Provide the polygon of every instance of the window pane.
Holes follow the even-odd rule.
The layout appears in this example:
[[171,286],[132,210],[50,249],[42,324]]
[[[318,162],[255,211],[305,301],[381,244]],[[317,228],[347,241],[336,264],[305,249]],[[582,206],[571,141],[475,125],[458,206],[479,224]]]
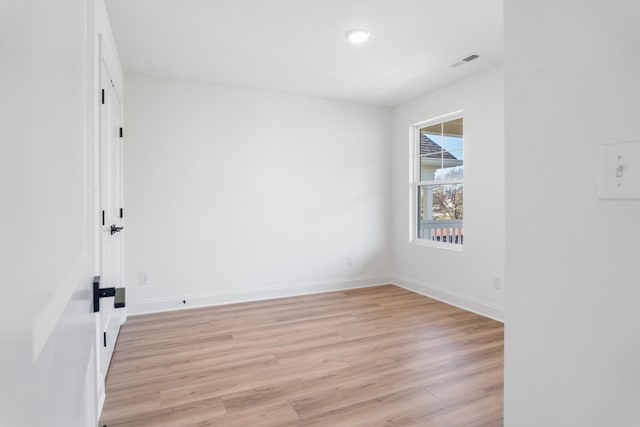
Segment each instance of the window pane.
[[462,117],[451,121],[427,127],[420,129],[420,156],[436,159],[438,158],[442,160],[441,167],[448,167],[460,165],[462,162],[456,162],[456,164],[447,164],[447,160],[460,161],[464,160],[463,153],[464,144],[462,130]]
[[443,138],[442,133],[442,124],[438,124],[433,126],[427,127],[420,130],[420,155],[435,159],[441,159],[443,150],[442,143]]
[[445,159],[454,160],[459,164],[463,164],[464,159],[464,155],[462,150],[454,151],[455,150],[451,150],[449,151],[445,151],[445,156],[444,154]]
[[418,204],[417,208],[418,220],[422,221],[427,219],[426,208],[427,204],[426,199],[426,193],[427,189],[426,186],[418,186],[417,190],[418,192],[417,196]]
[[435,181],[439,181],[458,180],[464,178],[464,166],[453,166],[449,167],[441,168],[435,171],[431,180]]
[[442,124],[443,134],[447,136],[458,137],[462,138],[463,134],[463,118],[461,117],[456,119],[446,122]]
[[421,155],[429,155],[435,153],[440,153],[443,149],[439,142],[443,139],[438,135],[433,135],[425,133],[421,133],[421,137],[420,152]]
[[436,179],[435,175],[436,175],[437,170],[441,169],[442,163],[441,154],[443,153],[439,153],[420,157],[420,181],[431,181]]
[[442,136],[442,146],[444,150],[448,152],[461,151],[463,150],[463,137]]
[[459,220],[463,219],[463,184],[447,184],[445,185],[427,185],[419,186],[419,195],[420,216],[421,220]]
[[464,179],[464,166],[463,151],[454,151],[452,152],[444,152],[442,161],[443,167],[435,171],[433,180],[445,180]]
[[417,237],[423,239],[433,240],[459,244],[463,244],[463,184],[451,184],[447,185],[427,185],[419,186],[417,195],[418,203],[418,212]]
[[457,152],[455,158],[462,160],[463,144],[463,119],[461,118],[442,123],[443,134],[442,139],[442,146],[445,151],[451,153]]

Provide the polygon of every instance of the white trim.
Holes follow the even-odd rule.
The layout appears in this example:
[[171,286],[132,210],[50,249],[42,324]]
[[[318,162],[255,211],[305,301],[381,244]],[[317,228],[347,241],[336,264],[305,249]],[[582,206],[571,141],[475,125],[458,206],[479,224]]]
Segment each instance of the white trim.
[[419,281],[395,274],[392,278],[391,283],[395,285],[414,292],[440,301],[454,306],[492,319],[504,323],[504,307],[499,305],[480,300],[472,297],[435,286],[419,282]]
[[452,180],[442,180],[422,181],[416,182],[414,185],[416,188],[422,186],[428,186],[445,185],[464,184],[464,179],[454,179]]
[[410,240],[410,243],[416,245],[426,247],[430,247],[434,248],[450,250],[456,252],[464,252],[464,245],[460,244],[445,242],[438,241],[426,239],[420,239],[415,237]]
[[105,385],[104,381],[98,381],[97,388],[97,409],[98,419],[95,421],[98,422],[100,417],[102,414],[102,412],[106,398],[106,394]]
[[[245,302],[264,300],[329,292],[343,290],[379,286],[389,284],[389,276],[376,275],[333,280],[297,283],[265,288],[246,289],[228,292],[216,292],[154,299],[128,305],[128,316],[201,307],[213,306]],[[183,304],[184,299],[187,303]]]
[[91,426],[96,425],[98,420],[98,409],[100,404],[96,398],[96,393],[97,385],[95,381],[95,354],[96,348],[92,345],[89,355],[85,372],[85,381],[82,404],[87,408],[86,415],[87,416],[85,426]]
[[414,124],[410,127],[419,129],[425,127],[435,124],[437,124],[463,117],[463,110],[461,109],[453,112],[420,122]]

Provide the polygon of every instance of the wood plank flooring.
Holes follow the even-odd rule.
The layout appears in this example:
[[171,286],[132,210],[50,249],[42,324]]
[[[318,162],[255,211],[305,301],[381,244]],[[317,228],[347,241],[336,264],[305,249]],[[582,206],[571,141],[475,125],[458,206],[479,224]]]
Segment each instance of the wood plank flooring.
[[212,426],[237,427],[341,426],[350,427],[403,426],[440,427],[445,426],[486,427],[503,425],[503,324],[390,285],[353,290],[131,317],[122,328],[107,379],[105,404],[100,425],[111,427],[131,427],[135,426],[172,427]]

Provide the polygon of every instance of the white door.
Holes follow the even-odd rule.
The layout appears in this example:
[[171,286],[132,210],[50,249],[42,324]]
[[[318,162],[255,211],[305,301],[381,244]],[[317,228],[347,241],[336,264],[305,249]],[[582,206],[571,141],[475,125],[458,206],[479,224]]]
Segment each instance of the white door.
[[[102,59],[100,71],[101,92],[100,97],[99,134],[100,178],[99,195],[100,205],[100,288],[118,287],[123,287],[123,255],[122,251],[124,227],[123,223],[122,170],[122,104],[106,64]],[[97,321],[99,381],[103,385],[112,356],[119,330],[125,315],[124,308],[114,309],[114,298],[101,298]]]

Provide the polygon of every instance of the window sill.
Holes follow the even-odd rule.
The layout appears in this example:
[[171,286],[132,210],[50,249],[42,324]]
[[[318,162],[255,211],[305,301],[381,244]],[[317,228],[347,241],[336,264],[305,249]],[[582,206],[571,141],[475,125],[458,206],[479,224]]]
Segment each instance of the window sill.
[[437,248],[457,252],[463,252],[463,245],[450,243],[446,243],[435,241],[428,240],[424,239],[413,239],[409,242],[414,245],[428,247]]

